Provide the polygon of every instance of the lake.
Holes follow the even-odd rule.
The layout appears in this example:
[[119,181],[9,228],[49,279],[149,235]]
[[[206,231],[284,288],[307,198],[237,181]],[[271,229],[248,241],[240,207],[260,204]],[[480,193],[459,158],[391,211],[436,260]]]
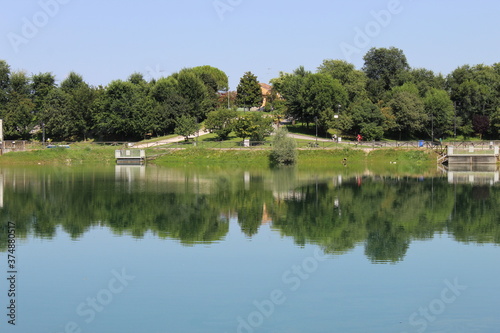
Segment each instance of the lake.
[[3,277],[0,282],[2,317],[0,331],[52,333],[71,332],[107,333],[260,332],[500,332],[500,191],[497,170],[448,172],[431,170],[418,174],[401,173],[397,166],[390,166],[385,175],[369,171],[308,171],[292,169],[278,170],[245,170],[226,168],[173,169],[149,166],[0,168],[0,259]]

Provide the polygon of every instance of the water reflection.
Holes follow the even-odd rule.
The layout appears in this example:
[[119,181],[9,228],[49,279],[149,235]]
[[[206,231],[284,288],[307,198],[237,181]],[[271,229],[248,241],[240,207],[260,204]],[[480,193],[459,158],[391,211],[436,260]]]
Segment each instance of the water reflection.
[[455,184],[453,183],[461,184],[465,184],[488,185],[492,186],[500,181],[500,172],[498,166],[494,164],[450,164],[444,171],[447,175],[449,184]]
[[[448,233],[459,242],[500,243],[499,212],[500,194],[497,187],[475,182],[473,186],[456,181],[449,185],[450,176],[430,177],[402,175],[382,176],[357,174],[325,172],[310,173],[293,169],[249,171],[245,170],[185,170],[162,168],[151,166],[118,166],[113,168],[93,169],[55,168],[2,169],[0,175],[3,203],[0,209],[0,217],[3,224],[10,220],[16,222],[19,237],[26,237],[29,233],[41,238],[54,238],[58,225],[74,239],[78,239],[94,226],[106,226],[118,234],[130,234],[141,239],[149,231],[160,237],[179,240],[184,245],[222,242],[229,231],[229,219],[236,219],[243,234],[250,238],[257,234],[262,224],[271,224],[273,230],[293,239],[297,245],[318,244],[326,253],[339,254],[346,253],[359,244],[364,244],[366,256],[373,262],[398,262],[403,260],[412,241],[430,239],[437,233]],[[2,234],[0,248],[5,251],[7,238]]]

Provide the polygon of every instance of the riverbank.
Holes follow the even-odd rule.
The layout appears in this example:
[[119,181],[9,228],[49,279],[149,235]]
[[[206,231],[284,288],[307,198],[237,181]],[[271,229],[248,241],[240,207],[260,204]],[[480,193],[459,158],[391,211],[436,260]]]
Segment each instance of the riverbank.
[[[399,164],[417,166],[430,166],[436,164],[436,155],[432,152],[420,149],[388,149],[366,150],[346,147],[338,149],[318,149],[298,150],[299,156],[297,167],[302,168],[318,168],[331,167],[335,168],[377,166],[395,165]],[[151,162],[158,165],[179,167],[186,166],[212,166],[255,167],[268,167],[270,150],[245,149],[229,150],[194,148],[186,149],[164,150],[147,149],[147,157],[156,156]],[[0,156],[0,165],[65,165],[98,164],[108,165],[115,164],[114,152],[118,147],[100,146],[88,144],[71,146],[67,148],[41,149],[23,152],[13,152]]]
[[117,147],[103,146],[88,144],[78,144],[76,145],[71,145],[70,148],[48,148],[17,152],[10,152],[0,156],[0,165],[71,165],[99,163],[100,164],[115,164],[114,152]]
[[[414,167],[426,167],[435,165],[436,161],[436,156],[434,152],[420,149],[390,149],[366,150],[346,147],[341,149],[319,149],[299,150],[297,168],[322,168],[326,167],[343,169],[341,168],[354,167],[363,168],[368,166],[373,167],[378,167],[402,165],[406,165]],[[200,149],[186,149],[184,150],[173,150],[157,158],[153,163],[166,166],[238,166],[265,167],[269,166],[269,150],[222,150]]]

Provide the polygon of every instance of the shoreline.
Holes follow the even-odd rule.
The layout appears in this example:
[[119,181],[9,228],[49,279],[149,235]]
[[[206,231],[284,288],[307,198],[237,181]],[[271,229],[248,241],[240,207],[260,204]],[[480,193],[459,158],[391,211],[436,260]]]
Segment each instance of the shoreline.
[[[345,167],[351,165],[362,165],[366,166],[376,164],[388,165],[401,164],[423,165],[431,166],[436,164],[436,154],[429,150],[418,148],[360,148],[342,147],[344,148],[320,149],[297,149],[299,157],[296,167],[313,167],[336,166]],[[218,149],[202,148],[170,149],[166,150],[149,148],[145,150],[149,163],[164,166],[219,166],[223,165],[234,166],[250,166],[269,167],[270,149],[247,148],[235,149]],[[71,148],[42,149],[20,152],[11,152],[0,156],[0,166],[19,165],[86,165],[99,164],[110,165],[115,164],[114,152],[117,147],[106,147],[86,145],[79,145]]]

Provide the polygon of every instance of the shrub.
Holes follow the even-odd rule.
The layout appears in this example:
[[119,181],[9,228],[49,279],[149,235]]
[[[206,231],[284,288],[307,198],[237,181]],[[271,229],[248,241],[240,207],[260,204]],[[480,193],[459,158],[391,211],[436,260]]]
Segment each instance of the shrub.
[[270,159],[271,165],[277,166],[282,165],[294,165],[297,161],[298,156],[296,148],[296,143],[294,139],[288,136],[288,131],[284,128],[279,128],[276,132],[273,142],[273,147],[272,151],[270,155]]

